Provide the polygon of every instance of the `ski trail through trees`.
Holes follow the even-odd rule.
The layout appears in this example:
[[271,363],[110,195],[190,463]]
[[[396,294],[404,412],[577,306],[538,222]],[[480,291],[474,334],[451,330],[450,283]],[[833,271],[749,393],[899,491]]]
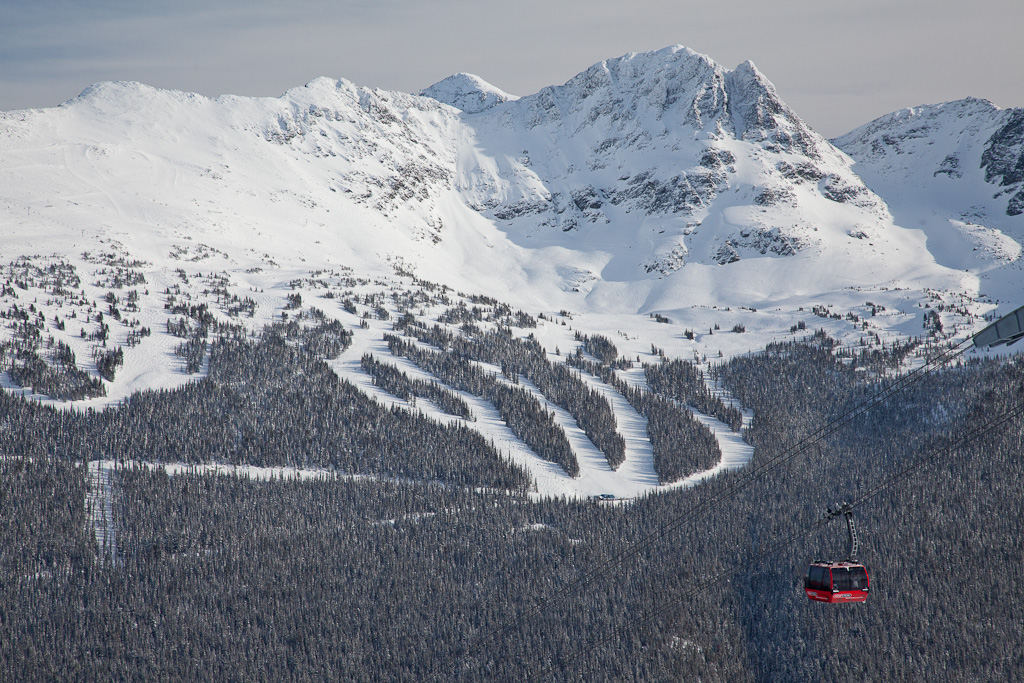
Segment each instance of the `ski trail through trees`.
[[[522,376],[517,384],[540,401],[566,433],[580,466],[580,476],[570,477],[557,465],[541,458],[517,437],[501,419],[499,413],[486,399],[454,389],[404,357],[392,355],[382,335],[393,332],[390,322],[367,319],[367,329],[354,329],[353,344],[331,365],[339,376],[352,382],[373,399],[384,404],[417,411],[443,423],[463,422],[493,441],[499,449],[530,473],[536,484],[534,495],[542,497],[565,496],[578,498],[609,494],[619,498],[631,498],[657,490],[690,486],[721,471],[742,467],[751,460],[753,448],[726,424],[689,406],[684,407],[713,433],[723,456],[715,466],[666,485],[660,485],[654,465],[653,449],[647,433],[647,421],[614,388],[588,373],[580,373],[584,382],[609,400],[614,412],[618,431],[626,441],[626,458],[615,471],[610,468],[605,457],[587,437],[570,414],[547,399],[540,390]],[[372,353],[377,360],[398,368],[411,378],[438,382],[464,399],[471,407],[475,421],[465,421],[442,412],[427,400],[417,398],[415,405],[381,390],[359,364],[364,353]],[[709,389],[729,406],[736,402],[719,381],[713,380],[709,367],[703,373]],[[641,367],[618,373],[630,384],[645,391],[649,390]],[[474,360],[474,365],[483,369],[500,381],[508,382],[498,367]],[[749,426],[753,413],[744,410],[744,427]],[[561,357],[548,355],[553,362],[565,362]]]
[[[747,465],[754,449],[725,424],[688,406],[683,406],[713,433],[723,456],[715,466],[666,485],[659,484],[646,420],[613,386],[586,372],[579,373],[584,383],[608,400],[615,416],[616,430],[625,440],[625,458],[616,470],[610,467],[605,456],[584,433],[573,416],[550,400],[526,378],[519,375],[517,385],[539,400],[565,432],[580,465],[580,475],[572,478],[556,464],[543,459],[518,438],[501,418],[498,410],[484,398],[453,389],[408,359],[392,355],[383,335],[394,332],[391,321],[367,317],[360,327],[352,327],[352,344],[329,364],[339,377],[350,382],[379,404],[417,412],[444,424],[462,423],[491,440],[500,451],[528,472],[536,484],[530,496],[541,498],[559,497],[580,498],[609,494],[618,499],[629,499],[656,491],[690,486],[719,472]],[[411,379],[435,381],[463,399],[471,407],[472,419],[468,420],[445,413],[426,398],[406,400],[382,390],[360,364],[363,354],[372,354],[378,361],[399,369]],[[118,551],[114,510],[115,463],[111,461],[90,461],[86,506],[100,556],[106,561],[117,561]],[[143,461],[122,462],[119,466],[161,469],[171,475],[190,473],[243,476],[258,480],[278,478],[319,479],[334,477],[378,479],[375,475],[290,467],[260,467],[217,464],[160,463]],[[708,367],[702,368],[708,388],[730,406],[736,402]],[[641,366],[617,372],[628,384],[644,391],[650,391]],[[499,367],[476,361],[473,363],[502,383],[510,383]],[[564,357],[548,352],[550,362],[565,363]],[[749,426],[753,413],[743,410],[744,427]]]
[[[517,464],[525,468],[538,484],[539,493],[552,496],[566,494],[567,490],[557,483],[571,480],[558,465],[543,459],[518,438],[502,419],[498,410],[487,400],[475,395],[458,390],[442,382],[437,382],[461,398],[470,406],[474,419],[470,421],[444,413],[427,400],[417,397],[415,406],[384,391],[375,385],[371,376],[362,369],[360,362],[365,353],[373,354],[377,360],[398,368],[411,378],[432,381],[439,380],[406,358],[392,355],[383,337],[384,332],[393,332],[390,324],[375,320],[367,320],[369,329],[353,329],[353,343],[330,365],[341,378],[351,382],[375,401],[388,406],[396,406],[409,410],[416,410],[431,418],[444,424],[463,423],[492,441],[497,449]],[[551,487],[541,488],[542,482],[546,485],[552,483]]]
[[116,564],[118,555],[117,544],[117,533],[114,515],[114,491],[115,475],[114,470],[115,462],[106,460],[97,460],[88,462],[88,476],[85,505],[89,522],[97,545],[98,555],[101,561]]
[[[753,455],[753,447],[744,441],[741,434],[732,431],[728,425],[715,418],[702,413],[691,406],[685,406],[695,418],[711,430],[722,453],[722,459],[712,468],[694,473],[684,478],[661,487],[666,489],[688,487],[724,471],[740,468],[749,463]],[[645,391],[649,390],[642,365],[629,370],[619,371],[619,376],[629,384]],[[706,383],[715,395],[723,400],[727,405],[740,407],[733,397],[726,390],[720,381],[712,383],[710,379],[710,373],[706,367],[704,374]],[[750,410],[741,410],[743,417],[743,427],[747,428],[754,415]]]

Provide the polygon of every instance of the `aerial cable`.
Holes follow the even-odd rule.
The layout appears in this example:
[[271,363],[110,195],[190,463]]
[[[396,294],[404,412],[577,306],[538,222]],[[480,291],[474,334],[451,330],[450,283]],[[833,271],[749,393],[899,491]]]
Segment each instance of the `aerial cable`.
[[[703,591],[722,582],[761,560],[776,554],[830,521],[827,517],[822,517],[793,532],[778,542],[738,563],[733,567],[696,584],[675,599],[666,602],[627,621],[585,648],[578,649],[560,662],[562,666],[571,664],[587,653],[612,642],[621,634],[627,633],[644,624],[662,616],[685,603]],[[877,485],[848,504],[851,509],[855,509],[907,478],[942,455],[951,455],[973,441],[1018,417],[1024,416],[1024,396],[1012,404],[1010,408],[945,447],[936,448],[923,454],[898,471],[886,477]],[[533,681],[541,680],[553,673],[556,665],[551,665],[528,680]]]
[[[516,625],[535,617],[552,604],[560,601],[667,536],[671,532],[713,510],[718,504],[731,498],[768,473],[786,464],[889,398],[910,386],[937,369],[957,358],[969,349],[964,345],[974,337],[967,337],[917,368],[893,381],[846,412],[766,461],[742,471],[734,482],[725,486],[721,491],[695,504],[678,516],[587,572],[581,577],[551,594],[540,598],[532,609],[476,639],[468,648],[477,648],[498,637],[511,631]],[[429,675],[425,680],[434,680],[442,673],[440,669]],[[460,656],[453,663],[463,660]]]

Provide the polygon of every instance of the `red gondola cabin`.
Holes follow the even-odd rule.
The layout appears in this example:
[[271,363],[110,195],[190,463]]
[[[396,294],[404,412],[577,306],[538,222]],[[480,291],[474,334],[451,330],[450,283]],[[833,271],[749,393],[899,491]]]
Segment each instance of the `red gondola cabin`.
[[865,565],[843,561],[814,561],[809,566],[805,581],[805,592],[810,600],[833,603],[860,602],[866,601],[870,585]]

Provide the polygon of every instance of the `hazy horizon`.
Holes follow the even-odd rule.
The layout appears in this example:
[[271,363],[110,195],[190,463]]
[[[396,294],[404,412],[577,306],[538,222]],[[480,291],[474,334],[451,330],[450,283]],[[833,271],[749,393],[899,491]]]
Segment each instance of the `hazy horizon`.
[[817,131],[832,138],[893,110],[973,96],[988,99],[1002,107],[1024,106],[1024,42],[1015,35],[1024,18],[1024,6],[1009,0],[984,0],[969,6],[947,0],[864,1],[857,11],[800,0],[782,0],[768,11],[748,0],[711,4],[646,0],[628,5],[604,1],[553,4],[530,0],[502,3],[438,0],[428,5],[407,0],[349,1],[304,0],[288,5],[230,0],[212,7],[194,0],[140,4],[116,0],[101,0],[84,5],[66,0],[45,0],[27,5],[1,0],[0,21],[7,33],[0,49],[0,110],[56,106],[100,80],[130,80],[212,96],[223,94],[275,96],[320,76],[347,79],[366,86],[413,93],[457,71],[473,73],[505,91],[526,96],[548,85],[559,85],[599,60],[681,44],[706,54],[729,69],[750,58],[775,85],[783,99]]

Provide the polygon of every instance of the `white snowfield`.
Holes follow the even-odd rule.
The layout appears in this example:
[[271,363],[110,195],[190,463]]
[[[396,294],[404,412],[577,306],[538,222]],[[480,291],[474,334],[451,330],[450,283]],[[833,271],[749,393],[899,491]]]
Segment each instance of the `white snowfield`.
[[942,104],[909,108],[882,117],[833,141],[855,160],[853,168],[871,189],[885,200],[898,223],[919,228],[926,235],[928,249],[939,264],[978,276],[980,290],[996,303],[1005,303],[1012,311],[1024,288],[1024,273],[1021,268],[1021,244],[1024,233],[1024,162],[1024,109],[1001,109],[986,100],[971,98]]
[[[123,82],[97,84],[59,108],[0,113],[0,212],[5,256],[58,254],[81,267],[83,252],[116,251],[142,261],[153,292],[172,284],[178,265],[229,273],[237,286],[279,287],[295,274],[343,265],[370,277],[398,263],[420,277],[468,292],[487,292],[527,310],[562,310],[630,315],[658,312],[699,329],[707,322],[732,326],[750,316],[734,314],[740,305],[770,314],[746,326],[760,333],[782,334],[814,304],[854,312],[870,301],[907,316],[876,327],[917,333],[917,306],[932,291],[969,298],[971,316],[992,310],[977,274],[1003,267],[1021,239],[1021,219],[1008,217],[1009,226],[970,228],[980,241],[1001,245],[966,271],[945,257],[918,224],[919,205],[895,223],[892,208],[859,178],[849,157],[812,131],[778,98],[773,85],[748,62],[731,71],[682,46],[600,62],[564,84],[517,100],[469,76],[426,89],[437,98],[370,90],[344,80],[317,79],[278,98],[206,97]],[[972,196],[996,188],[971,186],[963,191]]]

